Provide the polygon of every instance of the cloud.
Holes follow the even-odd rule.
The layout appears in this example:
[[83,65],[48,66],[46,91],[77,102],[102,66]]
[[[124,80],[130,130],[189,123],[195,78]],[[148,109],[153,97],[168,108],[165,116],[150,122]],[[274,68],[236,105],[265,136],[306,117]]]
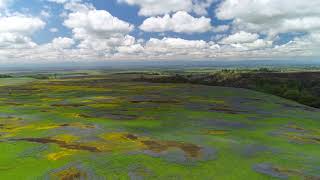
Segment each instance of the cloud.
[[231,28],[230,27],[229,25],[220,25],[218,26],[217,26],[213,28],[213,32],[220,33],[227,31]]
[[131,55],[137,56],[142,53],[143,53],[144,49],[144,47],[140,44],[132,44],[134,45],[126,46],[120,46],[117,48],[118,54],[117,52],[116,56]]
[[120,2],[124,2],[130,5],[137,5],[141,8],[139,12],[139,15],[147,16],[160,15],[169,13],[173,12],[182,11],[180,10],[190,11],[192,7],[192,0],[172,0],[168,1],[150,0],[117,0]]
[[71,28],[74,34],[75,38],[80,39],[85,39],[88,37],[105,38],[119,35],[126,34],[133,30],[134,26],[113,16],[109,12],[102,10],[97,10],[93,9],[93,10],[73,12],[69,14],[67,19],[64,21],[64,25],[69,28]]
[[7,6],[13,1],[11,0],[0,0],[0,10],[3,9],[7,8]]
[[[232,42],[236,38],[232,35],[222,40],[221,43],[226,43],[233,44],[234,48],[239,49],[250,49],[259,47],[264,48],[266,56],[289,56],[293,55],[300,56],[317,56],[318,50],[314,47],[319,47],[319,43],[314,40],[314,36],[320,31],[320,13],[319,9],[320,5],[320,1],[315,0],[305,1],[280,0],[282,1],[272,0],[261,1],[253,0],[224,0],[215,11],[218,19],[223,20],[232,20],[232,30],[236,35],[244,31],[248,33],[261,35],[266,37],[267,40],[258,40],[248,43],[238,43]],[[283,35],[289,34],[293,36],[289,42],[284,44],[275,46],[271,48],[271,42]],[[304,33],[304,37],[300,35]],[[263,54],[261,51],[259,54]],[[256,39],[252,36],[253,39]]]
[[259,49],[265,50],[267,48],[271,48],[273,44],[273,42],[271,41],[269,41],[261,39],[258,39],[252,42],[244,43],[239,43],[229,44],[236,50],[245,51],[249,51]]
[[214,2],[218,0],[194,0],[193,6],[192,10],[193,8],[193,12],[199,15],[206,15],[208,14],[207,10],[211,5]]
[[129,35],[125,35],[127,36],[109,37],[111,38],[102,39],[98,39],[89,37],[85,39],[80,42],[77,47],[80,49],[85,49],[92,50],[92,54],[96,53],[101,54],[111,53],[116,50],[116,48],[120,47],[121,46],[130,46],[135,44],[136,42],[135,38]]
[[216,15],[219,19],[224,20],[233,20],[233,24],[235,29],[248,31],[249,32],[254,32],[268,35],[270,38],[274,37],[280,33],[297,32],[310,32],[316,29],[319,30],[320,26],[319,22],[320,14],[319,8],[320,6],[320,1],[316,0],[311,0],[307,2],[299,0],[291,1],[293,0],[280,0],[282,1],[274,0],[224,0],[216,10]]
[[259,37],[259,35],[257,34],[248,33],[243,31],[239,31],[241,32],[238,32],[222,39],[220,42],[222,44],[229,44],[246,43],[250,43],[256,41]]
[[[46,24],[43,19],[47,20],[49,7],[40,13],[38,18],[27,14],[31,11],[14,12],[8,5],[9,0],[0,0],[0,9],[4,10],[0,18],[0,60],[6,60],[11,62],[28,61],[36,62],[63,61],[88,61],[92,60],[129,59],[200,59],[231,58],[235,59],[252,58],[301,57],[320,57],[320,23],[319,1],[312,0],[307,2],[286,0],[279,1],[273,0],[173,0],[169,1],[151,0],[117,0],[120,2],[139,7],[139,15],[147,16],[139,27],[142,31],[134,31],[136,26],[121,19],[104,10],[97,10],[90,1],[72,0],[45,0],[57,3],[62,10],[49,12],[53,15],[60,13],[64,26],[70,29],[72,35],[68,38],[65,31],[61,31],[64,35],[54,38],[49,42],[36,44],[32,38],[36,33],[44,28]],[[162,38],[155,38],[153,33],[146,35],[142,32],[160,32]],[[60,31],[53,27],[48,30],[54,33]],[[217,9],[211,9],[213,3],[217,3]],[[207,15],[209,7],[211,12],[217,13]],[[136,39],[137,37],[146,39]]]
[[319,48],[320,50],[320,31],[318,31],[299,37],[297,37],[285,44],[281,45],[277,45],[273,50],[274,51],[269,51],[270,55],[274,55],[276,53],[279,55],[287,54],[292,57],[297,56],[308,56],[319,57],[320,55]]
[[70,0],[47,0],[50,2],[58,3],[59,4],[63,4],[69,1]]
[[168,59],[172,58],[172,59],[195,58],[199,59],[203,58],[207,58],[211,56],[215,56],[213,52],[219,49],[219,45],[216,44],[212,42],[208,42],[201,40],[188,40],[180,38],[174,38],[166,37],[162,39],[152,38],[147,41],[144,47],[144,56],[151,59]]
[[15,15],[9,16],[0,16],[0,48],[18,48],[18,49],[22,48],[35,47],[36,45],[37,44],[32,41],[30,36],[35,32],[43,28],[44,28],[45,24],[42,20],[36,17],[31,17],[19,14]]
[[13,49],[30,48],[35,47],[36,45],[31,39],[30,37],[15,33],[0,33],[0,49],[9,49],[9,48]]
[[67,1],[64,5],[64,9],[67,10],[74,12],[84,12],[92,10],[95,10],[94,6],[92,4],[86,3],[81,3],[81,0],[71,0]]
[[147,43],[147,45],[145,45],[149,48],[153,48],[154,47],[155,49],[160,48],[171,49],[169,48],[180,49],[187,49],[192,48],[199,49],[204,48],[208,45],[207,44],[205,41],[201,40],[187,40],[179,38],[165,38],[161,39],[151,38]]
[[45,18],[49,18],[51,16],[50,12],[43,10],[41,10],[40,15]]
[[126,3],[130,5],[136,5],[140,7],[138,14],[142,16],[149,16],[162,15],[172,13],[179,11],[182,11],[193,12],[199,15],[203,15],[207,14],[207,10],[206,9],[212,4],[214,0],[162,0],[164,1],[156,0],[118,0],[118,2],[122,3]]
[[266,40],[262,39],[259,39],[259,35],[257,34],[241,31],[223,38],[219,42],[219,44],[228,46],[237,51],[239,50],[242,51],[248,51],[252,50],[268,48],[272,47],[273,43],[273,41]]
[[211,19],[205,17],[195,18],[188,14],[188,13],[184,11],[180,11],[170,16],[171,15],[166,15],[162,17],[151,17],[146,19],[140,27],[141,30],[149,32],[162,32],[171,31],[179,33],[201,33],[209,31],[212,29],[210,22],[211,22]]
[[75,42],[73,39],[72,39],[65,37],[57,37],[59,38],[54,38],[52,42],[52,44],[53,48],[58,49],[64,49],[69,48],[76,43]]
[[23,15],[17,14],[19,15],[5,16],[0,16],[0,33],[7,33],[5,32],[12,33],[27,34],[31,34],[40,29],[44,28],[45,24],[40,18],[36,17],[31,17]]
[[59,31],[57,28],[50,28],[49,31],[53,33],[55,33]]
[[123,52],[126,49],[137,47],[135,38],[128,34],[134,29],[133,25],[118,18],[112,15],[108,12],[104,10],[97,10],[90,4],[68,3],[64,6],[66,10],[72,11],[68,15],[64,22],[64,25],[72,30],[73,34],[73,38],[79,40],[79,44],[76,46],[78,49],[80,58],[87,57],[91,54],[95,59],[104,58],[111,56],[117,52],[119,47],[121,47]]

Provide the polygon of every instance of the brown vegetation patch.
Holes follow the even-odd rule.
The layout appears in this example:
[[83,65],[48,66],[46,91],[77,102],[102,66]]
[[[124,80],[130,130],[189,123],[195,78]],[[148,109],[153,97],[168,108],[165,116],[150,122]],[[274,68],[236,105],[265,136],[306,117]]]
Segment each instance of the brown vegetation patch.
[[137,118],[139,116],[134,115],[130,115],[122,114],[113,113],[111,114],[104,115],[105,118],[108,118],[116,120],[133,120]]
[[8,105],[17,106],[23,106],[24,104],[23,103],[11,102],[7,102],[4,104]]
[[138,116],[136,115],[132,115],[117,113],[109,113],[107,114],[98,114],[90,116],[91,115],[86,115],[83,117],[88,118],[105,118],[115,120],[134,120],[138,118]]
[[307,131],[303,128],[293,124],[289,124],[288,126],[287,124],[287,128],[292,129],[298,131]]
[[135,104],[142,103],[148,103],[163,104],[176,104],[181,103],[177,100],[173,99],[161,99],[155,98],[157,99],[152,99],[145,97],[147,98],[142,97],[144,98],[138,98],[130,101],[130,102]]
[[310,175],[307,175],[300,171],[293,169],[288,169],[280,167],[272,167],[272,169],[276,172],[285,174],[289,176],[300,176],[304,178],[302,179],[311,180],[318,180],[320,179],[319,175],[318,177]]
[[163,152],[169,149],[170,148],[178,148],[185,152],[189,157],[195,158],[200,156],[201,147],[191,144],[178,142],[172,141],[161,141],[147,140],[142,142],[146,147],[147,145],[147,149],[157,153]]
[[263,174],[271,176],[277,178],[283,179],[287,179],[291,176],[300,176],[305,178],[303,179],[315,178],[312,176],[313,177],[307,176],[305,176],[305,174],[298,170],[290,169],[285,168],[272,165],[272,164],[263,163],[261,164],[257,164],[253,166],[253,169],[258,172]]
[[162,153],[174,148],[182,150],[186,156],[190,157],[191,158],[196,158],[200,157],[202,151],[202,147],[189,143],[180,142],[174,141],[167,141],[155,140],[148,137],[140,136],[134,134],[126,133],[109,133],[102,136],[102,137],[110,143],[114,143],[113,148],[117,148],[118,145],[120,147],[125,146],[122,148],[129,150],[130,150],[130,146],[133,149],[137,149],[146,150],[150,151],[154,153]]
[[138,140],[139,137],[133,134],[127,134],[123,136],[126,138],[132,140]]
[[284,134],[285,137],[292,141],[299,143],[307,143],[316,144],[320,143],[320,138],[319,136],[305,135],[296,134],[292,134],[286,133],[288,134]]
[[53,104],[50,106],[57,107],[82,107],[86,105],[82,104]]
[[79,117],[84,118],[92,118],[92,116],[85,114],[79,114]]
[[70,167],[70,168],[63,170],[54,174],[53,176],[56,177],[61,180],[73,180],[88,179],[87,173],[82,171],[77,168],[73,167]]
[[93,125],[88,124],[76,123],[67,123],[63,124],[60,124],[60,127],[76,127],[84,129],[93,129],[96,127]]
[[63,148],[77,150],[81,150],[93,152],[99,152],[101,151],[97,148],[93,146],[89,146],[75,143],[71,143],[64,141],[48,138],[22,138],[20,139],[13,139],[16,141],[25,141],[38,143],[45,144],[56,144],[61,147]]
[[139,116],[131,114],[126,114],[119,112],[111,113],[99,112],[95,112],[97,113],[83,114],[79,114],[78,116],[82,118],[103,118],[115,120],[134,120],[138,118]]
[[207,133],[205,134],[212,135],[224,135],[229,133],[229,130],[209,130],[205,132]]
[[286,139],[287,139],[292,142],[306,144],[320,144],[320,136],[318,131],[311,129],[304,128],[299,126],[295,124],[288,124],[285,126],[279,131],[274,134],[277,135]]
[[300,171],[296,170],[288,169],[277,167],[272,167],[272,168],[275,172],[282,173],[289,175],[302,175],[302,173]]

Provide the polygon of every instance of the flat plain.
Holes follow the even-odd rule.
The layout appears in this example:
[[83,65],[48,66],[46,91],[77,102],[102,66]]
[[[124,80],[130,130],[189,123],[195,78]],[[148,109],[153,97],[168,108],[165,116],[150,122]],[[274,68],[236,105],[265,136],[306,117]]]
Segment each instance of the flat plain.
[[79,73],[60,73],[50,79],[38,79],[22,77],[4,78],[0,82],[0,179],[130,179],[134,180],[143,179],[248,179],[320,179],[320,110],[302,105],[279,97],[244,89],[185,84],[170,84],[139,82],[133,80],[140,73],[105,73],[101,72]]

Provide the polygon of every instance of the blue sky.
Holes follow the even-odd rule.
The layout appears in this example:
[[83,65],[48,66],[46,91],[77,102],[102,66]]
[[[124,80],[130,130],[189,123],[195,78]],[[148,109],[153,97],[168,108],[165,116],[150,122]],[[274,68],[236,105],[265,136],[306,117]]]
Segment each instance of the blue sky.
[[316,0],[311,0],[307,2],[300,0],[295,1],[287,0],[280,1],[272,0],[175,0],[169,1],[153,0],[15,0],[0,0],[0,62],[49,62],[72,61],[142,60],[173,60],[188,59],[192,60],[267,59],[288,59],[293,58],[297,59],[318,58],[320,43],[320,2]]

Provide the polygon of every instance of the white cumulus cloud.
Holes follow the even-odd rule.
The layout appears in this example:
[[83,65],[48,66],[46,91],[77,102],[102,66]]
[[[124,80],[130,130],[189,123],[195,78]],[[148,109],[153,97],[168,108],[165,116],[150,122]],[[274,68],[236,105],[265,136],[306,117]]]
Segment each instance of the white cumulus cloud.
[[0,47],[3,48],[21,48],[34,47],[37,45],[32,40],[30,36],[35,32],[43,28],[44,28],[45,24],[42,20],[36,17],[31,17],[19,14],[16,15],[0,16]]
[[126,3],[130,5],[136,5],[140,7],[139,15],[145,16],[149,16],[162,15],[172,13],[179,11],[182,11],[193,12],[199,15],[203,15],[207,14],[207,8],[215,1],[213,0],[118,0],[118,2],[122,2]]
[[181,33],[201,33],[209,31],[212,29],[211,24],[211,19],[203,16],[199,18],[195,18],[184,11],[180,11],[170,16],[171,15],[166,15],[162,17],[151,17],[146,19],[140,27],[143,31],[152,32],[162,32],[171,31]]
[[272,38],[273,37],[280,33],[297,32],[309,32],[320,29],[319,23],[320,13],[319,9],[320,5],[320,0],[311,0],[307,1],[297,0],[230,0],[224,0],[216,10],[216,15],[219,19],[224,20],[233,20],[234,28],[236,29],[265,34]]
[[222,39],[220,42],[222,44],[230,44],[245,43],[249,43],[253,42],[259,38],[259,36],[258,34],[254,34],[242,31],[238,32]]
[[47,0],[50,2],[59,3],[57,4],[62,4],[68,2],[70,0]]
[[12,33],[31,34],[38,30],[42,29],[45,25],[45,21],[44,23],[40,18],[35,17],[31,17],[23,15],[13,15],[11,16],[0,16],[0,33],[7,32]]
[[121,34],[126,34],[133,30],[134,26],[113,16],[109,12],[102,10],[97,10],[93,9],[95,10],[81,11],[73,12],[69,14],[67,19],[64,21],[64,25],[72,29],[74,34],[76,38],[80,39],[84,39],[89,36],[93,36],[97,37],[104,38]]
[[66,37],[57,37],[59,38],[54,38],[52,42],[52,44],[53,48],[58,49],[62,49],[69,48],[73,45],[75,44],[74,40]]
[[12,0],[0,0],[0,10],[5,8],[9,5],[8,4],[12,2]]
[[49,31],[53,33],[55,33],[59,31],[57,28],[50,28]]

